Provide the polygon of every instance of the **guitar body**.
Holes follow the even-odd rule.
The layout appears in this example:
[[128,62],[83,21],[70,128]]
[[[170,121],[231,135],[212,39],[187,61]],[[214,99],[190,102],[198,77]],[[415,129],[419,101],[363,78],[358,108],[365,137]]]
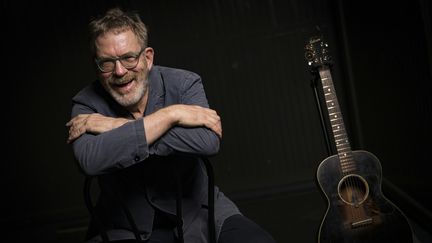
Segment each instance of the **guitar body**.
[[404,215],[394,204],[384,197],[381,190],[382,172],[379,160],[372,154],[366,151],[357,150],[352,152],[352,158],[356,163],[357,166],[355,172],[345,173],[342,172],[338,155],[330,156],[320,163],[317,172],[317,179],[320,186],[328,201],[328,207],[325,215],[319,230],[318,241],[321,243],[333,242],[331,243],[376,243],[381,242],[404,243],[408,243],[412,242],[412,235],[410,226]]

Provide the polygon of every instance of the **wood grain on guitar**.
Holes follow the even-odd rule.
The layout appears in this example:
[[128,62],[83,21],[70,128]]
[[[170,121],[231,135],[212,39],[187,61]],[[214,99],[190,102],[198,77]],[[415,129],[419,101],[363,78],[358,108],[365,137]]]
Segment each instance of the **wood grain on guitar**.
[[407,219],[397,207],[383,195],[381,188],[382,176],[382,169],[378,158],[371,153],[363,150],[352,150],[345,127],[331,73],[331,58],[329,54],[328,46],[319,35],[310,39],[305,48],[305,57],[312,71],[320,81],[319,85],[322,89],[322,103],[326,112],[327,123],[332,134],[331,139],[333,144],[336,148],[337,153],[323,160],[319,165],[317,171],[317,181],[328,201],[328,207],[319,229],[318,242],[323,243],[343,243],[372,243],[379,242],[408,243],[412,242],[412,231]]

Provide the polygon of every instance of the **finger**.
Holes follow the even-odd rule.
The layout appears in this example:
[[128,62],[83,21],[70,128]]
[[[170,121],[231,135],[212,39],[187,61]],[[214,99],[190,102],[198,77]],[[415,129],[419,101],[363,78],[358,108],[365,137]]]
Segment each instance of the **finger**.
[[81,128],[75,129],[72,130],[69,136],[68,140],[71,141],[75,140],[76,139],[82,135],[85,131],[85,130],[82,126]]
[[81,122],[84,119],[88,119],[86,118],[90,115],[86,114],[81,114],[77,116],[76,116],[66,123],[66,126],[72,126],[73,124]]
[[212,130],[214,132],[220,137],[222,137],[222,128],[220,118],[219,116],[213,116],[212,118],[211,116],[205,126]]
[[73,141],[73,137],[70,135],[69,134],[67,141],[67,143],[71,143]]
[[66,123],[66,126],[71,126],[78,121],[79,121],[80,117],[81,116],[77,116],[73,118]]
[[71,127],[75,128],[73,129],[77,131],[78,131],[84,128],[84,131],[87,127],[86,126],[89,118],[90,116],[88,115],[84,115],[86,116],[82,116],[76,119],[73,123]]
[[209,108],[201,108],[204,109],[207,113],[208,114],[213,115],[217,115],[217,112],[216,111]]
[[219,121],[216,127],[217,131],[217,133],[221,139],[222,137],[222,127],[220,122]]
[[214,127],[213,129],[212,127],[212,132],[213,130],[216,134],[217,135],[221,138],[222,138],[222,129],[219,127]]
[[67,141],[68,144],[80,136],[86,131],[85,126],[87,120],[89,116],[89,114],[81,114],[73,118],[68,122],[67,121],[66,126],[69,126],[69,135]]

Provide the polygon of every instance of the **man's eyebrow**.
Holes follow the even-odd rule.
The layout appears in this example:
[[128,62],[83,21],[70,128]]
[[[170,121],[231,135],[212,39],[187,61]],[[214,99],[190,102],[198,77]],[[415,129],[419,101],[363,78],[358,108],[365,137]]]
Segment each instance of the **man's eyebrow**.
[[95,59],[102,60],[112,60],[117,58],[121,58],[127,56],[136,56],[138,53],[130,51],[126,53],[119,56],[100,56]]

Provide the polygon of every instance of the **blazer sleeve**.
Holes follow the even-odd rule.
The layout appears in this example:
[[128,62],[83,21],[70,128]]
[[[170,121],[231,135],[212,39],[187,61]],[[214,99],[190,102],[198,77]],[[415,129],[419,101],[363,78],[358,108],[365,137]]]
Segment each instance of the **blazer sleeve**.
[[[102,133],[97,135],[89,133],[85,133],[75,140],[72,144],[74,155],[79,164],[82,171],[88,175],[97,175],[111,172],[115,170],[125,168],[137,163],[145,159],[149,156],[149,151],[144,131],[143,118],[126,123],[122,126],[107,132]],[[72,117],[82,114],[86,114],[98,112],[87,105],[74,101],[72,109]]]
[[[189,128],[177,126],[171,129],[152,144],[149,149],[151,154],[162,155],[169,155],[175,153],[185,153],[195,155],[202,155],[209,156],[214,155],[219,151],[220,145],[220,138],[211,130],[205,127],[195,127]],[[196,105],[207,108],[209,107],[202,82],[200,76],[194,73],[189,73],[185,77],[181,84],[180,103],[190,105]]]

